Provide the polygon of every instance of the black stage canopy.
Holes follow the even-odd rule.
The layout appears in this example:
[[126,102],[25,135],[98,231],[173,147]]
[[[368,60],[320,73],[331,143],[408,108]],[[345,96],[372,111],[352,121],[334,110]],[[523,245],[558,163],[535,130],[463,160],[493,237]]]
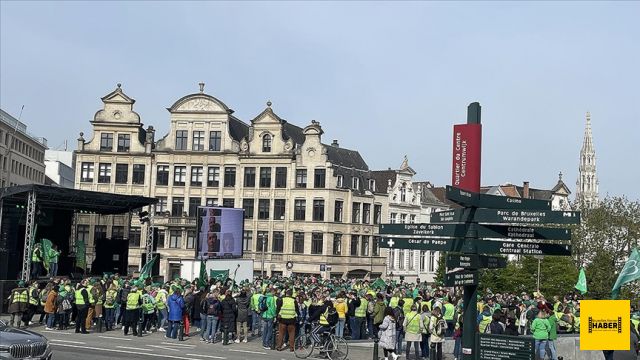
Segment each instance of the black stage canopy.
[[46,185],[31,184],[0,188],[0,198],[5,205],[18,204],[22,204],[26,205],[28,201],[28,196],[30,192],[35,192],[36,196],[36,203],[39,208],[45,209],[50,208],[54,209],[84,211],[105,215],[125,213],[137,209],[156,203],[158,199],[139,196],[123,195],[91,191],[79,190]]

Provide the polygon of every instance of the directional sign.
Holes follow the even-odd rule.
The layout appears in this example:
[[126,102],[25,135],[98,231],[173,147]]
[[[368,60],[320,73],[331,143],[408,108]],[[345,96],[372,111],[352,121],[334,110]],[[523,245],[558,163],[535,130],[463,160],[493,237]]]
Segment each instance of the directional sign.
[[545,243],[541,243],[522,241],[517,242],[513,241],[502,241],[480,240],[475,243],[479,253],[494,254],[503,254],[532,255],[546,255],[571,256],[571,245]]
[[490,269],[505,268],[507,264],[507,259],[503,257],[484,255],[462,254],[448,254],[446,260],[446,268],[467,268],[474,269],[483,268]]
[[480,223],[515,223],[538,224],[580,224],[580,212],[574,211],[557,211],[535,210],[520,210],[486,209],[476,209],[474,220]]
[[483,238],[499,238],[522,239],[542,239],[565,240],[571,240],[571,233],[570,229],[560,228],[545,228],[520,226],[498,225],[487,225],[481,224],[477,226],[478,233],[478,237]]
[[438,212],[435,212],[430,215],[430,223],[460,223],[468,221],[470,216],[470,209],[453,209],[455,210],[450,210]]
[[478,348],[479,352],[479,360],[535,360],[535,352],[534,339],[530,337],[516,337],[503,335],[483,334],[478,334],[479,340]]
[[517,209],[540,210],[551,210],[551,201],[532,199],[525,199],[516,197],[500,196],[478,193],[471,192],[458,188],[450,186],[446,186],[446,195],[447,199],[462,205],[480,207],[478,208]]
[[464,243],[463,239],[447,239],[425,238],[398,238],[382,237],[379,243],[379,247],[384,248],[395,249],[393,248],[402,249],[428,250],[439,251],[460,251]]
[[478,285],[478,271],[457,271],[459,272],[447,273],[445,277],[445,286],[457,286]]
[[425,236],[429,237],[434,236],[461,237],[466,234],[466,225],[450,224],[381,224],[379,229],[381,234],[386,235],[409,235],[414,237]]

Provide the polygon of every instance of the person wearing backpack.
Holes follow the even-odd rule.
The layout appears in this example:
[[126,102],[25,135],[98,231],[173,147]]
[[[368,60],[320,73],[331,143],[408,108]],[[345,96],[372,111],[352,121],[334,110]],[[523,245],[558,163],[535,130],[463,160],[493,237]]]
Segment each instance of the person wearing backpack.
[[419,345],[422,340],[422,323],[420,315],[417,311],[417,305],[414,303],[411,307],[409,312],[405,316],[403,324],[403,328],[405,329],[406,353],[406,358],[409,359],[411,346],[413,343],[415,350],[415,360],[420,360],[420,345]]
[[432,313],[429,326],[430,338],[430,360],[442,360],[443,356],[442,351],[442,346],[447,326],[446,322],[442,316],[442,311],[440,307],[434,307]]
[[397,343],[395,347],[394,347],[397,352],[401,354],[403,346],[403,336],[404,330],[403,326],[404,322],[404,318],[405,318],[403,309],[404,303],[404,299],[399,299],[397,306],[393,309],[394,313],[395,324],[396,330],[396,339]]
[[499,335],[504,334],[504,333],[506,326],[501,320],[501,318],[502,314],[500,310],[496,310],[492,315],[492,319],[488,326],[485,329],[485,333],[487,333]]
[[107,291],[106,290],[104,306],[105,310],[105,322],[106,330],[109,331],[113,330],[114,326],[115,318],[115,313],[114,308],[115,310],[117,296],[118,296],[115,284],[111,284]]
[[429,329],[429,325],[431,316],[431,312],[429,311],[429,307],[426,303],[422,303],[422,312],[420,315],[422,325],[421,344],[420,342],[421,352],[421,356],[425,359],[429,357],[429,336],[430,338]]
[[242,342],[247,343],[248,341],[248,326],[249,314],[250,300],[245,289],[241,289],[240,294],[236,297],[237,311],[236,324],[237,330],[235,342],[238,343]]

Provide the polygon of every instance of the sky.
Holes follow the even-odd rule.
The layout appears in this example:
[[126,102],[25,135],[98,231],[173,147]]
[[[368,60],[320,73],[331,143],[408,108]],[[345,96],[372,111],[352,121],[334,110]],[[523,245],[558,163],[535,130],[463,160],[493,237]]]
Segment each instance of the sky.
[[90,139],[92,115],[103,106],[100,99],[121,83],[125,93],[136,100],[134,107],[145,125],[155,126],[157,140],[169,130],[169,114],[166,109],[182,96],[198,91],[198,82],[206,83],[205,91],[235,110],[235,115],[248,123],[272,100],[275,113],[302,128],[315,119],[322,124],[325,144],[337,139],[342,147],[358,150],[372,169],[398,168],[406,154],[419,179],[443,186],[451,182],[452,124],[465,123],[467,104],[478,100],[482,107],[483,136],[482,185],[530,182],[533,188],[549,189],[557,183],[559,171],[574,194],[586,112],[590,110],[601,196],[623,196],[640,200],[640,170],[637,147],[640,139],[640,2],[180,2],[4,2],[0,4],[0,108],[17,117],[23,104],[22,120],[33,134],[46,137],[50,148],[61,148],[66,139],[73,150],[80,132]]

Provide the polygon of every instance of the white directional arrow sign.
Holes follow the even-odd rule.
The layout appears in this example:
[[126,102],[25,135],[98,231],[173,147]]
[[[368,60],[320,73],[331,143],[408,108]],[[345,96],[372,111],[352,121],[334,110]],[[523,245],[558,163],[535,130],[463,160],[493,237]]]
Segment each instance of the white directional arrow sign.
[[390,249],[391,248],[392,248],[395,243],[393,240],[394,239],[389,239],[387,242],[387,243]]

